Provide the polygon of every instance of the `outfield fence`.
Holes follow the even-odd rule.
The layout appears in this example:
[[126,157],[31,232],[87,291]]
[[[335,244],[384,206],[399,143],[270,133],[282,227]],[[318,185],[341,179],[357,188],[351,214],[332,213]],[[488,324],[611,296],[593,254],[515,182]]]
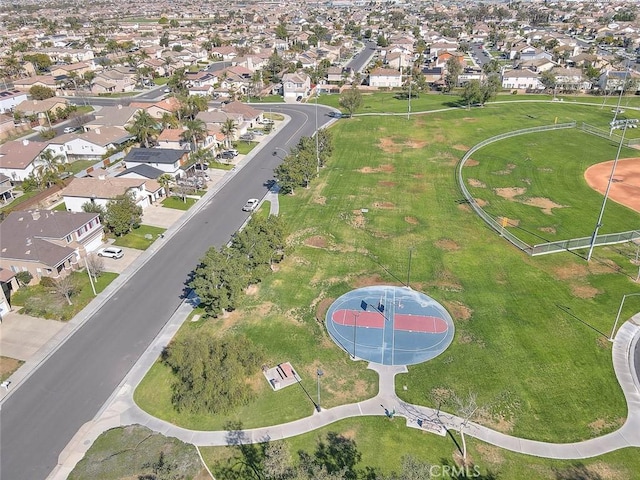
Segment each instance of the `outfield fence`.
[[587,133],[597,136],[610,140],[615,141],[616,144],[620,144],[621,140],[624,146],[632,148],[640,145],[640,138],[622,138],[622,136],[609,130],[594,126],[583,122],[580,126],[579,129]]
[[[505,139],[526,134],[557,130],[576,128],[576,122],[567,123],[528,128],[505,133],[489,138],[477,144],[467,151],[457,165],[456,174],[458,185],[464,197],[464,202],[469,204],[476,214],[491,228],[519,249],[531,256],[541,255],[586,248],[590,247],[592,240],[596,246],[616,244],[640,239],[640,230],[599,235],[594,239],[590,237],[577,238],[534,245],[530,245],[519,238],[506,228],[500,218],[495,218],[481,208],[466,187],[462,174],[462,170],[469,158],[477,151],[487,145]],[[603,137],[610,138],[608,133],[601,135],[604,130],[582,123],[580,130]]]

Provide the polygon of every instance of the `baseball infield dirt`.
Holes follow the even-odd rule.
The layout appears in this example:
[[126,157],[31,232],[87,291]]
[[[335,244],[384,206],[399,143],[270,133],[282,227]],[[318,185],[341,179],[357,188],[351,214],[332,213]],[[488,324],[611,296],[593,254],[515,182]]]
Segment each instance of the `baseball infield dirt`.
[[[620,159],[616,166],[608,198],[616,202],[626,206],[640,213],[640,158],[631,158],[629,159]],[[584,175],[586,181],[589,186],[600,193],[604,194],[611,175],[613,161],[608,161],[591,166],[586,170]]]

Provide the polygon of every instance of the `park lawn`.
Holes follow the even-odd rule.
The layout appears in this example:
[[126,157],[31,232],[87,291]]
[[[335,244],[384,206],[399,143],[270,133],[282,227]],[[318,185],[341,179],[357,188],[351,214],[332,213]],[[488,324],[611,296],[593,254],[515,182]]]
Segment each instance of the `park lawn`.
[[[405,426],[405,420],[399,416],[391,420],[381,417],[362,417],[355,419],[346,419],[306,434],[283,440],[294,462],[300,461],[297,453],[301,450],[313,454],[319,440],[324,440],[328,432],[335,432],[353,440],[362,456],[357,469],[369,466],[379,472],[387,474],[400,469],[402,457],[408,455],[433,465],[454,465],[453,456],[458,452],[452,437],[442,437]],[[627,449],[588,459],[571,461],[547,459],[524,455],[500,449],[467,436],[468,455],[473,464],[478,466],[483,478],[515,479],[534,478],[541,480],[556,480],[560,478],[623,478],[631,480],[640,480],[640,457],[635,449]],[[227,459],[237,455],[237,447],[200,447],[201,456],[214,475],[219,471],[219,465],[224,465]],[[576,474],[581,471],[590,474],[581,476]],[[460,444],[457,433],[452,433]],[[443,470],[433,469],[433,473]],[[575,475],[567,474],[576,471]]]
[[140,425],[114,428],[101,434],[91,446],[83,458],[74,468],[68,478],[72,480],[76,479],[115,480],[126,478],[143,478],[142,474],[149,474],[153,471],[150,465],[158,461],[162,452],[164,452],[166,464],[173,466],[170,472],[162,472],[181,478],[208,478],[202,475],[203,467],[197,452],[193,445],[185,443],[173,437],[167,437]]
[[[71,297],[72,305],[68,305],[66,301],[50,289],[39,285],[22,287],[12,295],[12,304],[23,306],[21,313],[43,318],[65,321],[69,320],[82,310],[95,297],[87,273],[83,271],[75,271],[70,274],[77,288]],[[100,294],[118,275],[114,273],[104,272],[97,278],[95,284],[96,292]]]
[[[618,264],[628,264],[629,259],[611,249],[597,249],[595,257],[613,262],[614,269],[596,262],[587,267],[582,259],[568,253],[530,259],[492,233],[467,207],[456,202],[460,198],[453,172],[460,155],[476,142],[506,130],[517,121],[528,124],[553,123],[555,116],[600,121],[598,109],[574,106],[508,104],[493,108],[455,111],[415,118],[407,129],[407,119],[387,118],[382,126],[378,119],[358,117],[340,123],[335,130],[335,156],[310,190],[297,189],[294,196],[281,198],[281,211],[288,224],[296,226],[297,263],[316,275],[308,280],[299,268],[296,289],[292,293],[284,281],[266,296],[304,308],[305,289],[316,289],[318,297],[335,297],[366,282],[401,283],[406,277],[409,247],[413,249],[412,286],[433,296],[447,306],[455,320],[457,331],[453,345],[439,359],[409,368],[409,374],[398,377],[399,393],[406,401],[436,406],[429,393],[438,387],[461,395],[475,390],[483,407],[484,423],[514,434],[541,440],[568,441],[595,436],[593,424],[604,421],[610,430],[617,428],[627,409],[612,369],[609,344],[603,338],[558,307],[569,306],[578,318],[607,333],[621,296],[634,288],[627,277],[615,273]],[[306,249],[311,240],[316,248]],[[374,132],[368,138],[363,131]]]
[[126,247],[141,250],[146,250],[160,235],[166,231],[166,229],[158,227],[146,225],[140,225],[139,227],[134,229],[130,232],[122,236],[115,238],[114,246]]
[[181,197],[171,196],[166,198],[161,202],[164,208],[171,208],[181,210],[187,210],[197,202],[197,200],[193,198],[189,197],[185,197],[185,199],[179,198]]
[[[316,369],[321,366],[325,373],[321,383],[321,394],[322,406],[326,408],[369,398],[376,394],[377,376],[362,363],[355,364],[329,344],[318,345],[324,336],[317,325],[297,325],[289,318],[283,318],[283,312],[274,306],[274,311],[268,312],[265,305],[260,305],[261,311],[246,310],[233,312],[221,320],[201,320],[194,322],[186,321],[175,338],[193,329],[207,335],[244,334],[265,352],[265,364],[271,367],[289,360],[298,374],[305,389],[316,399]],[[314,406],[301,387],[295,384],[276,392],[272,390],[262,372],[258,372],[248,380],[256,394],[254,399],[247,404],[230,412],[218,415],[203,413],[177,412],[171,404],[171,386],[173,378],[170,368],[157,361],[136,389],[134,399],[141,408],[153,415],[185,428],[200,430],[222,430],[229,421],[240,422],[248,428],[274,425],[295,420],[313,414]]]
[[[575,129],[523,135],[492,143],[474,153],[472,165],[464,167],[463,172],[467,187],[472,195],[481,201],[484,210],[494,217],[508,217],[512,233],[529,244],[583,237],[588,237],[592,234],[602,202],[602,195],[589,187],[583,177],[575,172],[585,172],[589,166],[614,159],[619,145],[605,139]],[[609,202],[605,214],[600,234],[629,231],[638,219],[638,214],[630,209],[614,202]],[[620,158],[638,157],[637,149],[622,148]]]
[[[281,214],[290,228],[288,255],[272,274],[250,290],[231,317],[186,325],[182,328],[211,328],[244,333],[269,352],[269,362],[292,361],[309,390],[313,391],[315,367],[322,367],[322,406],[331,406],[372,396],[377,382],[362,362],[354,363],[331,342],[322,324],[327,302],[356,287],[375,283],[402,284],[407,279],[408,251],[414,252],[410,286],[434,297],[449,309],[456,325],[456,336],[448,351],[432,361],[409,368],[409,374],[398,376],[397,392],[405,401],[437,407],[432,391],[462,395],[476,391],[481,408],[478,422],[511,434],[539,440],[563,442],[589,438],[617,428],[626,414],[625,402],[612,370],[610,344],[592,328],[607,333],[622,295],[637,287],[616,269],[630,260],[616,248],[598,248],[590,265],[571,253],[529,258],[493,233],[464,203],[455,181],[455,166],[467,148],[488,137],[514,129],[576,120],[605,125],[611,113],[597,108],[559,102],[547,103],[509,103],[471,110],[461,109],[413,117],[409,121],[404,117],[355,117],[334,126],[334,156],[311,187],[280,198]],[[259,401],[225,416],[225,420],[240,419],[247,428],[309,415],[308,400],[288,389],[273,394],[255,377]],[[163,411],[163,418],[191,428],[219,428],[223,420],[174,415],[171,411],[168,375],[152,370],[160,381],[145,379],[136,392],[136,400],[149,412]],[[160,406],[146,405],[156,397]]]

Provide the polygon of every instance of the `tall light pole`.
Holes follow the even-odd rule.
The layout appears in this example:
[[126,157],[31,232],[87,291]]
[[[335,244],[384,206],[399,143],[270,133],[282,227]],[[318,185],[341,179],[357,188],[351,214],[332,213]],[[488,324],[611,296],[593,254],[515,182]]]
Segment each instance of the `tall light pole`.
[[321,408],[320,393],[320,377],[323,376],[324,372],[319,367],[316,372],[317,376],[317,405],[319,410]]
[[612,330],[609,340],[612,341],[614,340],[614,336],[617,326],[622,310],[625,301],[627,297],[640,295],[640,291],[639,293],[635,293],[629,294],[624,295],[621,302]]
[[587,261],[590,261],[598,234],[599,229],[602,225],[602,220],[610,189],[613,183],[615,172],[623,144],[626,131],[628,125],[638,123],[638,119],[631,119],[629,120],[623,120],[610,122],[612,129],[621,127],[623,131],[617,151],[604,195],[603,201],[591,240],[587,257]]
[[315,125],[316,155],[317,173],[319,173],[320,166],[319,151],[319,142],[318,119],[318,102],[319,92],[318,85],[316,85],[315,112]]

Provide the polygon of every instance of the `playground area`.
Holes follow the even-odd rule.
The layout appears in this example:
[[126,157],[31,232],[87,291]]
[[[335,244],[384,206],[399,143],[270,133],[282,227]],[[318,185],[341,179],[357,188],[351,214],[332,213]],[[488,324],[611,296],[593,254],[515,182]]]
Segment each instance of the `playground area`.
[[326,327],[333,341],[354,359],[361,359],[385,365],[410,365],[424,362],[433,358],[445,351],[453,339],[454,327],[452,319],[443,306],[429,296],[406,287],[392,286],[370,286],[351,291],[343,295],[332,304],[326,315]]

